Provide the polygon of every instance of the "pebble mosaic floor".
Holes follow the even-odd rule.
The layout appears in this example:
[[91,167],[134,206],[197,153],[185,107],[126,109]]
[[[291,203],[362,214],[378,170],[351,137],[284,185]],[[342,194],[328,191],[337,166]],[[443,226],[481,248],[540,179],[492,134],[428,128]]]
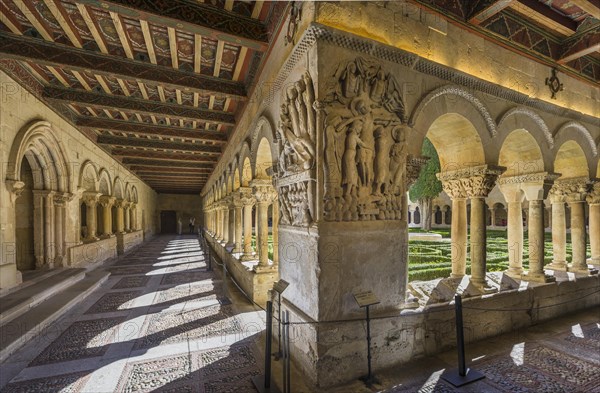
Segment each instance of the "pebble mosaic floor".
[[206,271],[204,256],[197,238],[190,236],[166,237],[162,235],[106,268],[112,274],[103,286],[0,365],[0,393],[42,393],[167,392],[180,393],[255,392],[250,378],[260,373],[262,361],[258,356],[256,326],[265,326],[261,314],[245,306],[243,313],[229,299],[226,286],[214,272]]

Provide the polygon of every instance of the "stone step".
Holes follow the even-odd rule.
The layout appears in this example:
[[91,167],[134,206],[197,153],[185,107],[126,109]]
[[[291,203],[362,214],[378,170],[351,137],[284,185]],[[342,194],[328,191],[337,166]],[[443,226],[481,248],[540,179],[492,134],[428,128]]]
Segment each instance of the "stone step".
[[0,362],[4,361],[20,347],[43,332],[46,327],[56,320],[95,290],[110,277],[108,272],[100,271],[94,271],[87,273],[83,273],[85,277],[72,285],[44,301],[23,314],[14,319],[9,323],[4,325],[0,330]]
[[40,275],[36,276],[33,283],[28,283],[20,289],[0,298],[0,327],[4,325],[18,317],[47,299],[81,280],[85,278],[85,269],[57,269]]

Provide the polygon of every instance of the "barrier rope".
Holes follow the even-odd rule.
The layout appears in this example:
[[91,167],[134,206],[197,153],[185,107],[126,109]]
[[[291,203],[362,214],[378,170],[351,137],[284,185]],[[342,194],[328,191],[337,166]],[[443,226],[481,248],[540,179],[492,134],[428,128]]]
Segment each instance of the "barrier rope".
[[[342,323],[365,322],[364,316],[361,318],[339,319],[333,320],[288,322],[289,325],[308,325],[329,324]],[[463,305],[463,309],[480,311],[503,312],[530,311],[534,308],[487,308],[468,306]],[[537,307],[536,309],[543,309],[561,306],[580,300],[600,292],[600,290],[596,290],[592,292],[580,297],[556,304],[551,304]],[[256,302],[242,289],[233,276],[229,274],[230,279],[239,290],[253,305],[266,312],[265,308]],[[429,309],[425,309],[418,314],[425,315],[441,312],[454,312],[453,308],[447,308],[443,306],[439,306]],[[392,315],[382,315],[370,317],[373,320],[380,320],[400,318],[405,315],[394,314]],[[227,273],[229,273],[226,264],[220,263],[213,257],[209,250],[208,254],[216,264],[224,268]],[[273,314],[273,319],[279,322],[280,320]],[[204,247],[209,247],[204,238]]]

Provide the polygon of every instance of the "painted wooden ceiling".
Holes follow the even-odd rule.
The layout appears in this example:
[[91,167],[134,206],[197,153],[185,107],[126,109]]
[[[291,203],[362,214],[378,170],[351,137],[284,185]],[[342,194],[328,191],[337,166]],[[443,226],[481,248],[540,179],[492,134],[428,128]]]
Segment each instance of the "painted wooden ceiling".
[[597,85],[600,80],[600,0],[414,0],[417,4],[444,14],[452,22],[460,24],[494,40],[504,46],[526,56],[535,58],[544,63],[555,66],[562,71]]
[[96,143],[128,167],[158,192],[198,193],[216,164],[240,113],[271,40],[282,19],[287,3],[257,1],[209,0],[204,1],[105,0],[0,0],[0,67],[18,80]]

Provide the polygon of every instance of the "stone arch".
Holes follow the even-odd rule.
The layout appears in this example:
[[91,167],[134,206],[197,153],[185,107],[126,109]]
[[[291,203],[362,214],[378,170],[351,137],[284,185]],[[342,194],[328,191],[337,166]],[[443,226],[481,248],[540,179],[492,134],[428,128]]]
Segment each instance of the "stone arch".
[[9,156],[6,179],[10,181],[17,182],[21,180],[21,163],[25,157],[31,166],[32,170],[37,171],[39,177],[36,181],[36,188],[44,188],[57,191],[67,192],[71,191],[71,178],[70,169],[67,164],[67,156],[62,144],[58,139],[49,122],[43,121],[34,121],[20,130],[13,143]]
[[559,146],[558,150],[555,157],[553,171],[557,173],[561,174],[560,179],[565,179],[583,177],[589,178],[590,172],[584,149],[574,140],[567,140]]
[[249,144],[245,141],[242,146],[238,155],[238,166],[240,170],[240,185],[247,188],[248,184],[252,179],[251,150]]
[[233,190],[236,191],[240,188],[241,184],[240,174],[239,167],[236,165],[234,172],[233,179]]
[[114,181],[113,190],[113,196],[117,198],[118,199],[124,199],[125,197],[125,189],[123,181],[118,177],[116,177]]
[[506,136],[500,148],[498,159],[498,164],[507,168],[502,176],[516,176],[526,174],[545,172],[545,165],[543,155],[537,141],[529,131],[521,128],[522,129],[516,129]]
[[261,116],[258,121],[252,136],[251,161],[253,164],[253,178],[260,178],[267,179],[271,177],[267,172],[267,170],[273,167],[277,161],[277,149],[275,141],[276,140],[273,127],[266,117]]
[[227,173],[226,176],[226,193],[229,194],[232,192],[233,188],[233,178],[232,165],[231,163],[228,167]]
[[131,197],[132,195],[132,202],[137,203],[138,203],[138,195],[137,188],[134,186],[132,186]]
[[582,151],[586,159],[586,166],[588,174],[593,173],[595,169],[594,164],[595,160],[598,156],[598,147],[597,147],[593,137],[588,129],[580,123],[573,121],[569,121],[561,126],[555,134],[554,138],[555,142],[556,154],[553,160],[555,162],[558,157],[558,153],[566,141],[572,141],[578,144]]
[[441,171],[449,171],[483,164],[486,162],[485,153],[482,142],[476,128],[468,119],[461,115],[456,113],[445,113],[433,120],[427,130],[426,135],[428,139],[432,142],[438,154],[440,161]]
[[94,163],[88,160],[82,165],[79,178],[79,187],[85,191],[96,192],[99,190],[99,178],[98,171]]
[[126,183],[125,190],[125,200],[129,202],[131,202],[131,183]]
[[414,127],[409,139],[414,142],[409,145],[409,153],[418,156],[421,154],[422,141],[435,120],[446,114],[453,113],[461,116],[469,121],[478,132],[482,144],[486,146],[490,144],[492,139],[498,134],[496,124],[489,111],[481,101],[471,93],[460,86],[452,85],[447,85],[433,90],[424,96],[417,105],[413,111],[409,119],[409,126]]
[[554,139],[546,123],[536,112],[529,108],[523,106],[519,106],[510,109],[502,116],[498,123],[498,134],[505,137],[514,130],[520,128],[528,130],[536,140],[539,146],[543,146],[542,139],[549,149],[554,148]]
[[108,196],[112,195],[112,182],[110,176],[108,172],[105,168],[100,169],[99,178],[99,192],[103,194],[104,195]]

